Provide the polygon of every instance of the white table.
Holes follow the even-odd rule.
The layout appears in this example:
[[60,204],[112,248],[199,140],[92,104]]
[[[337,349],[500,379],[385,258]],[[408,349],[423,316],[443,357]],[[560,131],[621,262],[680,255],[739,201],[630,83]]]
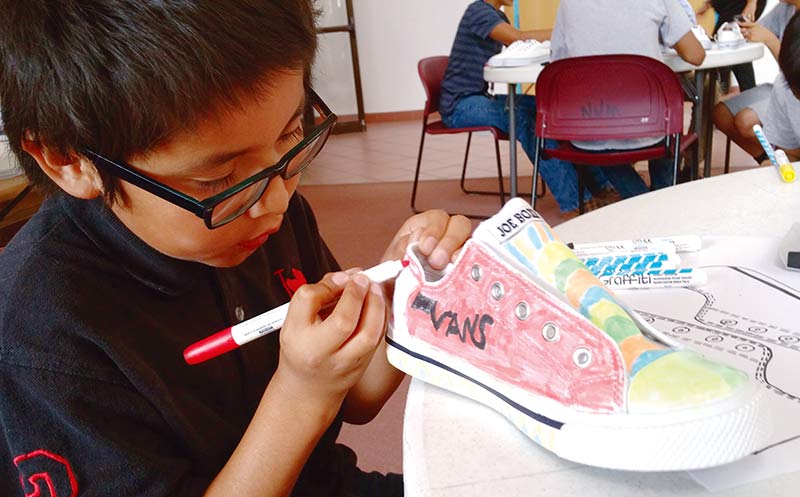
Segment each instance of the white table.
[[[685,472],[645,473],[614,471],[584,466],[561,459],[532,442],[503,417],[492,410],[471,400],[413,379],[408,393],[403,431],[404,469],[407,497],[550,495],[564,497],[606,496],[623,497],[678,496],[712,496]],[[800,181],[790,184],[780,181],[774,168],[765,167],[695,181],[641,195],[591,212],[558,226],[555,230],[563,241],[583,242],[693,233],[708,236],[743,235],[781,237],[795,221],[800,221]],[[744,485],[716,494],[728,497],[781,497],[796,494],[800,479],[800,471]],[[777,257],[772,252],[763,257]]]
[[[698,137],[704,137],[705,149],[705,158],[704,177],[710,176],[711,136],[710,106],[714,103],[713,98],[704,93],[706,76],[710,77],[713,84],[716,80],[714,69],[753,61],[763,56],[765,46],[760,43],[748,43],[734,50],[719,50],[714,43],[712,49],[706,51],[706,56],[701,66],[694,66],[682,60],[673,49],[664,52],[664,62],[676,72],[695,71],[695,90],[696,96],[693,106],[695,129]],[[509,136],[510,188],[512,197],[518,196],[517,171],[517,156],[515,118],[515,84],[535,83],[545,66],[538,63],[516,67],[496,67],[484,66],[484,78],[487,82],[508,84],[509,124]],[[714,88],[712,83],[709,87]]]

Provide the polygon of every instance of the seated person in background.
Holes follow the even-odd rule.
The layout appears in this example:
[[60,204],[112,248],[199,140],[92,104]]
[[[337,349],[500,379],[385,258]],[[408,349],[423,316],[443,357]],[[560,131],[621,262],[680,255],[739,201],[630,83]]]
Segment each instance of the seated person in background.
[[[713,124],[761,164],[768,159],[752,130],[753,125],[759,123],[761,117],[765,112],[774,85],[766,82],[715,105],[712,115]],[[781,2],[758,22],[740,23],[743,35],[750,41],[764,43],[775,58],[779,59],[781,40],[785,27],[795,13],[800,0],[781,0]]]
[[[766,5],[766,0],[705,0],[704,4],[698,9],[697,14],[702,15],[711,7],[716,13],[716,20],[712,36],[716,34],[724,22],[733,21],[735,16],[740,15],[752,22],[759,18],[763,12]],[[720,68],[720,85],[723,94],[729,92],[729,81],[731,69],[735,76],[740,93],[756,86],[755,75],[752,61],[734,66]]]
[[780,48],[778,61],[781,72],[775,81],[766,110],[761,117],[765,135],[768,141],[776,147],[784,150],[791,161],[800,161],[800,14],[796,13],[790,20],[785,29]]
[[[509,117],[505,95],[491,96],[487,94],[487,84],[483,77],[483,68],[488,59],[501,51],[502,47],[515,41],[534,38],[541,40],[550,36],[548,31],[521,31],[514,28],[500,8],[504,5],[511,6],[514,0],[477,0],[468,6],[460,22],[452,48],[447,69],[441,87],[440,111],[444,124],[449,127],[464,127],[484,125],[495,126],[505,132],[509,131]],[[577,173],[570,163],[557,160],[540,160],[540,173],[553,194],[562,212],[576,211],[578,206]],[[517,137],[529,158],[533,161],[535,149],[534,128],[536,113],[535,96],[523,95],[517,99],[516,123]],[[599,170],[592,180],[603,197],[609,193],[601,188],[607,183]],[[584,195],[587,200],[592,196]]]
[[[629,2],[622,0],[561,0],[551,41],[551,60],[582,56],[612,54],[638,54],[661,60],[662,44],[675,49],[681,58],[694,65],[702,64],[706,53],[692,31],[692,23],[678,0],[641,0],[633,10]],[[647,186],[630,164],[604,167],[602,171],[620,195],[625,198],[648,192]],[[661,141],[663,136],[644,139],[573,143],[578,147],[590,150],[626,150],[650,146]],[[662,188],[673,184],[672,160],[668,158],[649,161],[650,189]]]

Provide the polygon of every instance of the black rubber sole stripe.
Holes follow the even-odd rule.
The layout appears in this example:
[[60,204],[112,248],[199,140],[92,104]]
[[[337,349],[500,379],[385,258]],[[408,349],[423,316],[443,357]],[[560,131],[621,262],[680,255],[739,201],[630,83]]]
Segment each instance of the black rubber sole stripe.
[[504,395],[488,386],[442,363],[418,353],[414,352],[399,344],[387,336],[386,340],[389,345],[394,347],[410,356],[422,361],[426,362],[469,381],[491,393],[515,409],[529,417],[539,422],[556,429],[560,430],[564,423],[554,420],[530,410],[521,405]]

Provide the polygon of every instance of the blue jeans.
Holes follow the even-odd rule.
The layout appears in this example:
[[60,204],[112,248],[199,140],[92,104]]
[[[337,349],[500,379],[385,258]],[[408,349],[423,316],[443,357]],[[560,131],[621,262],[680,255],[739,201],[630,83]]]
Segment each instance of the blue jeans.
[[[509,128],[509,115],[506,105],[506,95],[501,95],[491,98],[484,95],[474,95],[461,98],[451,113],[442,116],[443,123],[449,127],[495,126],[508,134]],[[562,213],[578,208],[577,172],[571,163],[556,159],[541,159],[539,165],[539,172],[555,198]],[[520,95],[516,99],[515,127],[517,138],[529,159],[533,162],[535,154],[535,143],[534,128],[536,113],[536,98],[528,95]],[[603,173],[593,166],[588,171],[596,184],[602,187],[608,183]],[[591,200],[591,192],[584,192],[584,200]],[[555,146],[548,141],[545,146]]]
[[650,189],[645,183],[639,175],[630,164],[603,167],[603,172],[605,176],[622,198],[629,198],[650,191],[673,185],[673,166],[672,159],[668,157],[649,161],[648,166],[650,177]]

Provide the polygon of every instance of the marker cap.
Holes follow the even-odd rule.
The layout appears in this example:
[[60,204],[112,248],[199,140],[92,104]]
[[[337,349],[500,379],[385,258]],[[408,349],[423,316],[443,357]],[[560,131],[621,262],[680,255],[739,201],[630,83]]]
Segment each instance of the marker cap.
[[231,328],[227,328],[219,332],[195,343],[186,348],[184,352],[184,360],[190,365],[195,365],[235,349],[240,346],[232,339]]
[[785,163],[779,167],[780,174],[784,182],[790,183],[796,179],[796,174],[793,168],[790,163]]

